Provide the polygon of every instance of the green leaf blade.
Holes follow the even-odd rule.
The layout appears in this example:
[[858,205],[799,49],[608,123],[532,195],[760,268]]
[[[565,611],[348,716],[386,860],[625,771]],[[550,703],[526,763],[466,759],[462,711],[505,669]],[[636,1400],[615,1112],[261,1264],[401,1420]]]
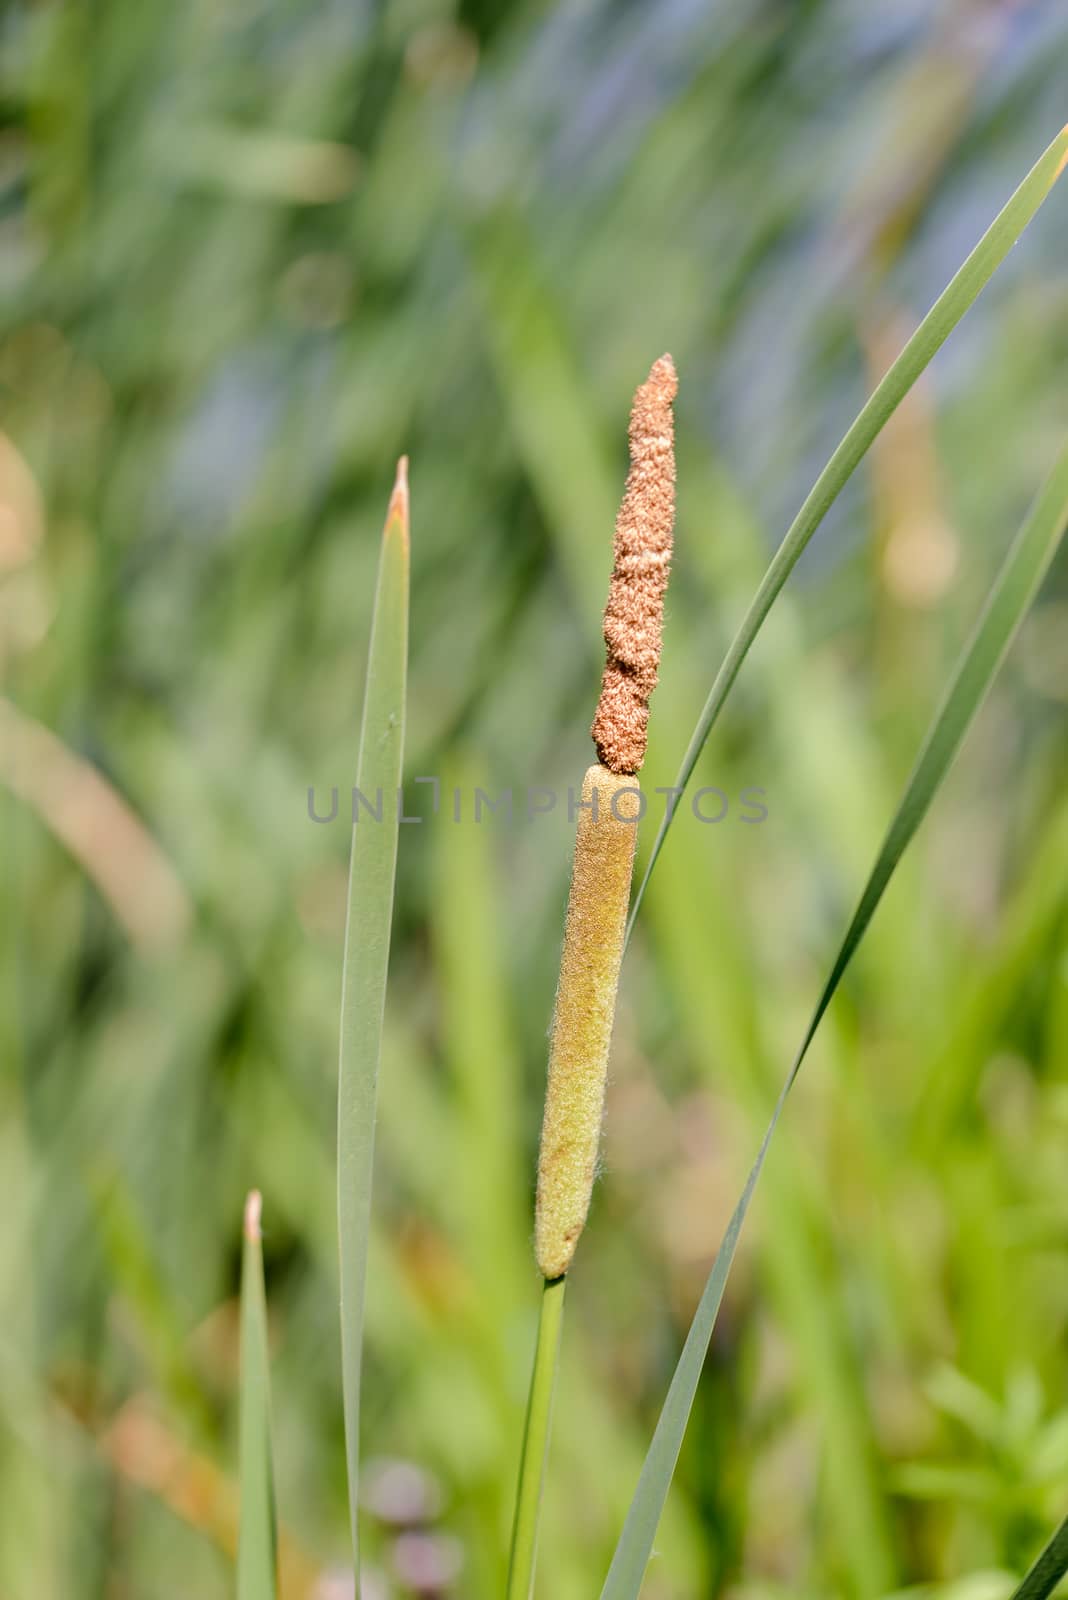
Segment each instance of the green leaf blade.
[[277,1592],[276,1517],[271,1440],[267,1322],[260,1225],[261,1199],[255,1190],[247,1199],[244,1218],[240,1326],[240,1442],[239,1451],[240,1515],[237,1566],[237,1600],[273,1600]]
[[376,815],[365,810],[353,829],[343,966],[338,1089],[338,1206],[343,1398],[351,1530],[357,1575],[359,1570],[358,1497],[360,1389],[377,1090],[393,910],[404,739],[408,637],[409,525],[406,461],[402,457],[384,528],[374,604],[356,786]]
[[845,934],[779,1096],[755,1160],[716,1257],[676,1368],[601,1595],[601,1600],[637,1600],[682,1443],[708,1347],[743,1224],[782,1110],[820,1023],[901,858],[927,812],[1055,554],[1068,522],[1068,446],[1064,448],[1009,551],[928,733]]
[[1021,1583],[1013,1593],[1011,1600],[1046,1600],[1068,1570],[1068,1517],[1066,1517],[1037,1558]]
[[[920,324],[868,400],[827,463],[788,530],[732,640],[709,693],[676,778],[675,788],[684,789],[745,659],[787,578],[838,496],[896,409],[994,274],[1048,196],[1068,162],[1068,126],[1049,145]],[[646,868],[633,901],[628,926],[628,937],[677,808],[669,808],[655,837]]]

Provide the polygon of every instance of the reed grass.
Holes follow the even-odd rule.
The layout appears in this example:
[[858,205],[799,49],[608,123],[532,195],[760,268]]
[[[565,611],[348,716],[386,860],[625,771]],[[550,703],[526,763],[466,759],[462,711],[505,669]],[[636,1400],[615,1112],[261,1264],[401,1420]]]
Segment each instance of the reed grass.
[[697,1386],[743,1224],[787,1098],[822,1020],[907,847],[930,808],[1053,559],[1068,524],[1068,444],[1058,458],[1007,555],[974,632],[959,661],[943,701],[934,718],[783,1085],[754,1162],[715,1259],[674,1374],[601,1595],[601,1600],[637,1600],[697,1390]]
[[237,1600],[273,1600],[277,1592],[277,1538],[270,1416],[270,1395],[267,1320],[261,1237],[262,1203],[260,1194],[254,1190],[246,1200],[243,1228],[241,1307],[240,1475],[240,1516],[237,1561]]
[[[636,1600],[681,1443],[740,1231],[783,1105],[826,1009],[910,838],[939,786],[1025,611],[1060,535],[1061,469],[1058,465],[1012,551],[932,729],[785,1084],[710,1275],[602,1591],[602,1600]],[[538,1185],[536,1252],[545,1279],[563,1281],[588,1211],[599,1141],[607,1058],[622,951],[676,810],[666,810],[620,940],[616,934],[616,912],[624,877],[620,858],[588,851],[594,828],[580,821],[553,1033]],[[1048,147],[909,341],[838,447],[792,524],[726,654],[683,760],[674,788],[682,793],[742,664],[800,554],[879,433],[1038,210],[1068,162],[1067,128]],[[534,1386],[555,1369],[559,1316],[546,1317],[544,1302],[523,1446],[509,1590],[510,1600],[533,1591],[537,1515],[548,1444],[550,1404],[533,1404]],[[601,757],[626,772],[637,771],[645,751],[648,693],[635,689],[635,659],[620,672],[613,657],[620,609],[614,587],[605,620],[609,659],[594,731]],[[632,417],[632,472],[617,528],[615,581],[641,544],[640,534],[621,560],[621,528],[640,527],[641,517],[628,517],[628,497],[637,478]],[[659,662],[663,588],[659,590],[647,647],[652,687]],[[642,708],[637,731],[616,736],[633,694]],[[587,803],[597,769],[591,769],[582,788]],[[674,460],[669,474],[673,514]]]
[[[889,349],[1017,159],[1055,128],[1068,26],[1059,4],[917,7],[888,27],[861,4],[704,8],[401,7],[355,31],[322,8],[15,4],[6,37],[4,432],[39,490],[39,536],[19,553],[24,510],[0,461],[0,866],[3,876],[0,1137],[8,1200],[0,1245],[0,1593],[88,1600],[178,1586],[202,1600],[233,1594],[237,1500],[220,1389],[230,1376],[236,1196],[266,1178],[286,1491],[311,1550],[303,1581],[280,1585],[295,1600],[330,1586],[345,1543],[339,1382],[331,1342],[340,1214],[330,1096],[346,831],[303,824],[310,767],[351,748],[377,549],[363,519],[404,440],[416,437],[431,519],[421,542],[412,770],[440,770],[462,741],[483,781],[550,759],[566,740],[604,598],[605,538],[618,502],[616,440],[603,424],[642,353],[668,339],[687,361],[679,439],[685,548],[647,770],[669,781],[735,626],[749,677],[713,687],[716,777],[767,776],[773,823],[748,837],[677,827],[657,860],[633,957],[635,1036],[620,1053],[616,1167],[578,1247],[541,1540],[539,1589],[554,1600],[588,1600],[608,1565],[675,1347],[731,1202],[725,1173],[760,1140],[812,964],[833,953],[835,898],[865,881],[872,849],[997,539],[1045,458],[1063,393],[1060,264],[1047,226],[1009,259],[941,370],[923,507],[897,451],[867,488],[854,451],[883,442],[879,411],[826,470],[851,472],[852,507],[761,622],[750,610],[770,554],[764,520]],[[1064,983],[1063,593],[1052,583],[920,851],[902,864],[818,1037],[834,1091],[793,1107],[776,1132],[750,1274],[730,1287],[645,1585],[650,1593],[765,1595],[768,1557],[798,1594],[963,1596],[968,1561],[1020,1572],[1063,1511],[1065,1104],[1068,996]],[[560,929],[566,847],[451,823],[402,831],[410,865],[391,948],[366,1314],[346,1352],[363,1347],[362,1449],[408,1457],[440,1480],[445,1528],[465,1552],[452,1592],[481,1598],[502,1592],[530,1294],[530,1123]],[[895,590],[883,565],[886,472],[946,530],[961,571],[924,610]],[[948,1352],[1004,1420],[1020,1378],[1041,1384],[1048,1442],[973,1436],[930,1397],[922,1373]],[[359,173],[357,188],[269,179],[279,132]],[[394,1534],[364,1508],[363,1566],[388,1565]],[[151,871],[122,817],[135,818],[172,877]],[[1022,1588],[1032,1600],[1057,1580],[1047,1557]],[[81,773],[105,777],[115,805],[96,806]],[[261,1500],[266,1447],[240,1473]],[[360,1205],[342,1249],[360,1258]]]
[[[1050,194],[1068,163],[1068,126],[1053,139],[944,290],[884,376],[830,458],[790,526],[726,652],[678,770],[674,787],[683,792],[749,651],[800,556],[887,422],[984,288]],[[647,886],[678,809],[665,811],[632,905],[628,927],[629,938]]]
[[[598,758],[583,780],[559,980],[552,1025],[537,1188],[534,1253],[544,1283],[520,1458],[507,1581],[508,1600],[532,1600],[539,1533],[567,1276],[588,1214],[596,1174],[609,1054],[622,956],[637,906],[660,851],[672,811],[661,829],[627,920],[641,798],[635,782],[647,748],[649,700],[659,671],[663,601],[670,562],[674,514],[673,365],[665,356],[636,393],[630,427],[631,466],[616,526],[613,572],[604,624],[607,658],[593,731]],[[817,1029],[905,851],[937,793],[1058,545],[1068,514],[1068,449],[1059,460],[1010,552],[930,730],[782,1089],[709,1277],[666,1399],[602,1592],[602,1600],[637,1600],[741,1230],[786,1100]],[[360,1379],[378,1074],[396,865],[398,809],[382,826],[354,826],[344,961],[338,1116],[338,1190],[343,1382],[351,1531],[359,1585],[358,1507]],[[825,469],[765,576],[717,677],[678,776],[681,791],[751,645],[806,543],[885,422],[993,272],[1064,166],[1068,135],[1061,135],[1041,159],[895,363]],[[407,647],[408,515],[406,464],[402,460],[385,525],[376,590],[357,778],[361,794],[398,793],[402,774]],[[273,1592],[276,1560],[266,1392],[266,1340],[258,1236],[258,1197],[246,1215],[243,1324],[242,1527],[238,1585],[243,1600]],[[1048,1574],[1048,1551],[1037,1565]]]
[[355,1568],[359,1585],[359,1434],[364,1315],[369,1239],[378,1076],[392,923],[405,728],[409,581],[409,505],[406,458],[401,458],[383,532],[372,623],[356,779],[358,791],[382,808],[381,821],[354,821],[343,957],[337,1124],[337,1197],[343,1399],[351,1535]]

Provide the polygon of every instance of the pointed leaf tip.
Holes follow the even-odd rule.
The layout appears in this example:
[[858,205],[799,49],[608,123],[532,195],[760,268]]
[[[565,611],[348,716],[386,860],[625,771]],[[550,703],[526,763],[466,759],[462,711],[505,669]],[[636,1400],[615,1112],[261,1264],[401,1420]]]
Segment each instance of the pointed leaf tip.
[[[392,922],[399,819],[394,809],[380,826],[353,826],[343,965],[338,1091],[338,1169],[337,1174],[343,1407],[354,1567],[359,1571],[358,1505],[360,1388],[378,1075]],[[356,787],[362,794],[398,792],[402,780],[406,689],[409,589],[407,457],[400,458],[382,537],[372,616],[362,723],[356,766]]]
[[248,1195],[245,1203],[244,1216],[244,1231],[246,1238],[253,1242],[261,1238],[262,1194],[257,1190],[253,1190]]
[[389,503],[387,515],[387,524],[396,520],[401,524],[407,539],[409,523],[408,455],[402,455],[398,460],[394,484]]
[[240,1304],[240,1375],[239,1454],[240,1507],[237,1555],[236,1600],[277,1600],[276,1518],[270,1420],[270,1368],[267,1337],[267,1318],[260,1233],[261,1195],[254,1189],[245,1202]]

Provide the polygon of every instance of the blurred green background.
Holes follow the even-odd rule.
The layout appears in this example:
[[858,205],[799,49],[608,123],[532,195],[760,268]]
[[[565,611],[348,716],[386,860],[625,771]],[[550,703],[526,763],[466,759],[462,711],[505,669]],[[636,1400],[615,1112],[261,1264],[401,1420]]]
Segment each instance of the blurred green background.
[[[306,791],[352,784],[379,531],[398,453],[412,457],[413,618],[407,770],[464,791],[577,783],[586,764],[629,395],[664,348],[680,368],[678,545],[645,787],[670,783],[721,654],[787,521],[867,392],[1067,113],[1068,14],[1060,0],[468,3],[319,0],[10,0],[1,17],[0,866],[1,871],[0,1598],[127,1600],[225,1596],[232,1585],[239,1234],[245,1189],[263,1188],[286,1600],[350,1596],[338,1355],[332,1127],[348,828],[309,821]],[[730,1287],[645,1591],[650,1600],[929,1593],[999,1600],[1068,1505],[1068,759],[1068,569],[1061,560],[825,1025],[787,1113]],[[653,880],[623,978],[602,1176],[569,1295],[539,1594],[568,1600],[597,1594],[694,1303],[780,1081],[955,654],[1068,421],[1067,199],[1056,194],[852,483],[789,584],[700,763],[701,784],[765,789],[764,824],[678,822]],[[535,822],[455,823],[414,786],[402,846],[381,1105],[365,1397],[367,1600],[500,1594],[537,1300],[529,1231],[540,1098],[573,830],[562,807]]]

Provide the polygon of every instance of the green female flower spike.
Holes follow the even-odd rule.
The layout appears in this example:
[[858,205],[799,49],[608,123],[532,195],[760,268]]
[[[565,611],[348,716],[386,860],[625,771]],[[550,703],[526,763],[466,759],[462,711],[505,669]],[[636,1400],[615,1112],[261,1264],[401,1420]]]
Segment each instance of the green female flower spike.
[[539,1160],[535,1232],[537,1264],[547,1281],[562,1276],[568,1269],[588,1212],[597,1163],[609,1054],[642,796],[633,781],[645,755],[649,698],[656,683],[660,658],[663,603],[671,557],[675,499],[675,471],[672,404],[678,384],[670,355],[659,359],[635,395],[629,426],[630,470],[615,530],[614,565],[604,625],[607,659],[592,733],[600,761],[587,771],[583,785],[565,936],[552,1030],[546,1099]]

